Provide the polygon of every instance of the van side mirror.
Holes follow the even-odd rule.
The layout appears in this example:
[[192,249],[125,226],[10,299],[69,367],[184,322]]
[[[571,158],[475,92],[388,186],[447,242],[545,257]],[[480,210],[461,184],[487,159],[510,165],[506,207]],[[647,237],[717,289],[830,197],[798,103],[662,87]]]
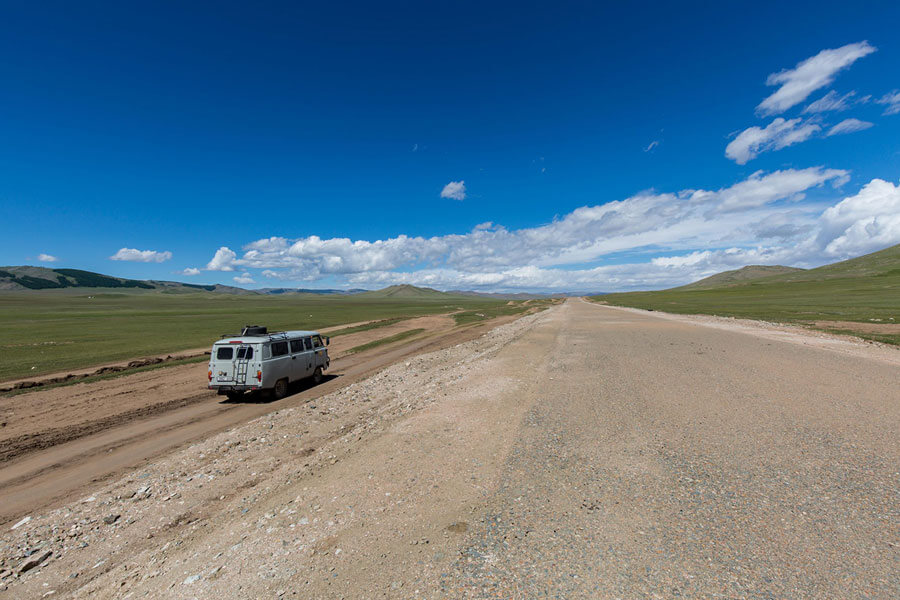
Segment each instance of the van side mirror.
[[325,337],[326,345],[330,345],[330,337]]

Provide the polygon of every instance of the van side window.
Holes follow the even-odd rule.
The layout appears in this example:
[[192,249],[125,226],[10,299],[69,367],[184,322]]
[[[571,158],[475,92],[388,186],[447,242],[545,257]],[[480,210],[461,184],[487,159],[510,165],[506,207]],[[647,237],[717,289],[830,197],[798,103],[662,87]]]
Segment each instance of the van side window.
[[313,337],[313,344],[315,348],[319,348],[323,346],[322,337],[318,335]]
[[288,344],[285,340],[280,342],[273,342],[271,345],[271,351],[273,357],[283,356],[288,354]]
[[263,360],[270,359],[271,357],[271,352],[270,347],[267,343],[262,346],[262,358]]
[[233,348],[230,346],[220,346],[217,351],[216,358],[219,360],[231,360],[233,357]]
[[312,346],[311,339],[307,337],[303,339],[305,346],[306,350],[311,350]]
[[249,347],[243,347],[238,349],[237,356],[238,359],[248,359],[248,360],[253,358],[253,348],[248,346]]
[[298,353],[304,351],[303,342],[299,338],[295,340],[291,340],[290,343],[291,349],[291,353]]

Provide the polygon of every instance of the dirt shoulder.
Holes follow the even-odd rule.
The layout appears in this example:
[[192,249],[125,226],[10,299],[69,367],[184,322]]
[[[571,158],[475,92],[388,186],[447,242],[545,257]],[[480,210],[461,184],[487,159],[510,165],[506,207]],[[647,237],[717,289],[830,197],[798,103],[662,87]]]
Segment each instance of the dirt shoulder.
[[[276,411],[150,463],[114,483],[85,492],[85,498],[36,515],[17,529],[5,532],[0,552],[0,569],[21,571],[19,556],[37,548],[29,557],[52,553],[32,570],[3,580],[12,593],[28,595],[54,590],[58,595],[119,597],[142,586],[152,594],[257,597],[277,594],[281,582],[255,573],[288,567],[298,577],[315,579],[319,597],[331,587],[338,564],[341,587],[360,580],[413,595],[413,582],[390,581],[391,573],[362,572],[381,556],[400,557],[411,564],[443,544],[458,544],[469,516],[459,506],[475,506],[489,482],[471,477],[470,455],[455,451],[463,447],[478,448],[484,464],[475,469],[485,477],[496,471],[515,430],[516,419],[528,406],[516,392],[515,378],[498,377],[495,363],[488,361],[547,315],[525,317],[494,329],[466,328],[478,337],[429,354],[416,356],[311,402]],[[213,534],[209,542],[246,566],[228,571],[214,565],[180,564],[196,553],[185,544]],[[273,528],[295,534],[275,544],[248,534]],[[501,360],[509,367],[538,378],[516,351]],[[315,557],[314,565],[302,574],[289,564],[298,556]],[[235,582],[243,568],[254,573],[247,586]],[[396,531],[396,536],[366,536],[368,529]],[[348,540],[341,532],[348,526],[359,534]],[[364,491],[357,485],[347,488],[347,482],[369,482]],[[366,555],[367,563],[354,564],[353,556]],[[199,590],[212,582],[216,589]],[[502,396],[503,402],[484,402]],[[426,493],[432,502],[420,502]],[[200,569],[198,575],[182,569]],[[448,397],[460,400],[446,405]]]
[[[46,389],[0,398],[0,523],[15,518],[22,510],[64,502],[69,495],[181,445],[276,410],[301,404],[350,384],[377,370],[413,355],[465,342],[515,317],[460,328],[450,327],[452,318],[428,317],[394,325],[394,331],[386,327],[334,338],[328,350],[334,357],[325,382],[315,388],[303,383],[295,387],[293,394],[280,401],[250,398],[247,402],[229,403],[206,388],[206,364],[189,364],[124,375],[117,378]],[[345,351],[359,344],[385,337],[402,328],[427,329],[413,338],[350,355]]]

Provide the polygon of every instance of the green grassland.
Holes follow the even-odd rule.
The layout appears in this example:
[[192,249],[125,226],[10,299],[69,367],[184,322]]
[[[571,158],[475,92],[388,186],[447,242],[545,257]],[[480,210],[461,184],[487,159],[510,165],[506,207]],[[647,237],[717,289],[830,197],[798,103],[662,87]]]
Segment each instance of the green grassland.
[[[891,324],[900,323],[900,245],[882,251],[815,269],[792,271],[745,280],[728,279],[726,283],[715,287],[689,286],[662,291],[622,293],[597,296],[591,299],[615,305],[686,314],[706,314],[810,325],[817,321],[842,321]],[[891,344],[900,344],[900,334],[889,333],[853,331],[854,335]],[[848,333],[847,329],[819,325],[819,329]]]
[[393,319],[466,310],[483,311],[507,304],[500,300],[426,292],[418,295],[407,289],[400,297],[329,296],[298,294],[281,296],[220,294],[209,292],[169,294],[155,290],[70,288],[0,293],[0,381],[80,368],[144,356],[170,353],[209,345],[222,334],[237,333],[244,324],[263,324],[273,330],[296,329],[316,329],[361,321]]

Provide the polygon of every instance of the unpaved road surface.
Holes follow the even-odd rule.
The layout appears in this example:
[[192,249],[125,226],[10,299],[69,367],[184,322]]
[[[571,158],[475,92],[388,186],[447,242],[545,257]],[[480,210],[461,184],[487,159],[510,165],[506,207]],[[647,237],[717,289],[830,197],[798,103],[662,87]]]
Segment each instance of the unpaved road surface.
[[[329,347],[332,365],[323,384],[313,387],[299,383],[288,398],[275,402],[265,398],[249,398],[244,402],[229,402],[206,388],[207,363],[189,364],[124,375],[118,378],[47,389],[0,398],[0,526],[17,518],[22,511],[49,507],[97,483],[176,447],[278,409],[299,405],[349,384],[407,356],[473,339],[491,327],[491,323],[455,328],[453,319],[446,314],[408,319],[385,327],[337,337]],[[348,354],[348,349],[410,329],[425,329],[423,333],[397,344],[382,346],[362,353]],[[511,319],[503,316],[495,325]]]
[[502,326],[472,341],[409,359],[307,404],[281,409],[162,457],[57,509],[22,513],[29,520],[0,534],[0,587],[8,597],[144,598],[341,598],[894,598],[900,596],[900,363],[891,356],[848,355],[828,348],[573,301]]

